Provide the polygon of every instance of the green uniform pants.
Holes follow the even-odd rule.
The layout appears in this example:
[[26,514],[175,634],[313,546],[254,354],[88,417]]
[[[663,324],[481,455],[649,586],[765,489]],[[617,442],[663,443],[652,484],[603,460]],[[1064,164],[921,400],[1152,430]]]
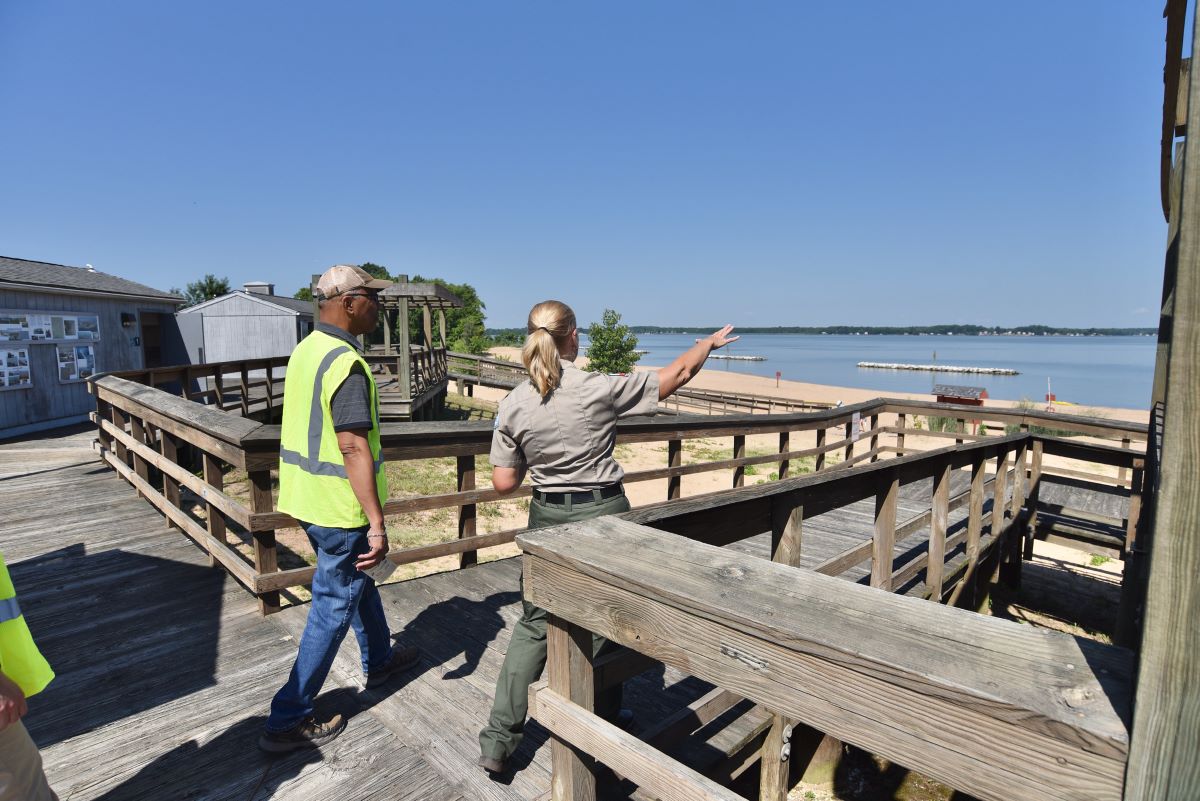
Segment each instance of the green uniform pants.
[[[547,658],[547,612],[523,600],[523,615],[515,626],[497,683],[494,703],[488,723],[480,734],[482,756],[505,761],[518,747],[522,738],[528,707],[528,687],[541,677]],[[540,528],[628,511],[631,507],[626,496],[620,495],[612,498],[580,504],[566,505],[545,504],[536,500],[531,501],[528,527]],[[596,714],[609,718],[615,718],[620,709],[621,688],[617,686],[599,695],[596,700]],[[609,642],[602,637],[593,634],[593,655],[597,655]]]

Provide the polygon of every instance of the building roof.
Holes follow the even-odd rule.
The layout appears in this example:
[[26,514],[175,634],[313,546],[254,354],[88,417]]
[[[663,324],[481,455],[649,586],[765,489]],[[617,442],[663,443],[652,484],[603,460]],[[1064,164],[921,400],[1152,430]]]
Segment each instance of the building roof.
[[987,390],[983,387],[957,385],[937,384],[931,389],[931,394],[938,396],[944,396],[962,398],[978,399],[984,396]]
[[313,315],[313,302],[284,296],[262,294],[240,290],[235,290],[226,294],[181,310],[180,313],[191,313],[202,310],[235,296],[276,306],[298,314]]
[[62,294],[81,294],[144,298],[179,304],[185,301],[180,296],[92,269],[0,256],[0,288],[39,291]]
[[454,308],[463,306],[463,301],[447,289],[437,284],[427,283],[396,282],[380,292],[383,303],[390,306],[398,306],[401,297],[418,305],[427,305],[434,309]]

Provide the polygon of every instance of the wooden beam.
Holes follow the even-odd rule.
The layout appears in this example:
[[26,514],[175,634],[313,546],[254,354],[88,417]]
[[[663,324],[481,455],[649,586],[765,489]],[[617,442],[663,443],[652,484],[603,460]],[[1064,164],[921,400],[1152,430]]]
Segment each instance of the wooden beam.
[[926,576],[926,585],[932,600],[940,602],[942,598],[947,533],[949,517],[949,495],[952,472],[948,464],[934,477],[931,506],[930,537],[928,545],[928,562]]
[[[476,474],[475,457],[459,455],[456,460],[457,484],[457,491],[463,492],[475,489]],[[464,504],[459,506],[458,521],[458,538],[461,540],[475,537],[476,531],[477,506],[473,504]],[[477,563],[477,550],[462,551],[459,556],[459,568],[466,567]]]
[[[253,531],[254,564],[256,573],[261,574],[273,573],[278,570],[278,563],[275,534],[275,530]],[[261,512],[273,510],[274,506],[271,487],[271,473],[265,469],[249,472],[249,479],[251,487],[251,512]],[[280,611],[279,592],[269,591],[258,594],[260,613],[266,615]]]
[[[742,801],[742,797],[672,759],[606,721],[582,710],[557,691],[546,689],[538,693],[531,707],[534,716],[553,733],[556,746],[561,738],[570,741],[580,750],[613,767],[617,772],[662,801]],[[556,801],[567,798],[576,799],[583,795],[559,795],[559,773],[555,770],[551,795]]]
[[883,475],[875,500],[875,516],[873,540],[871,586],[888,591],[892,590],[892,570],[899,485],[899,478]]
[[591,661],[592,637],[589,631],[551,614],[547,622],[547,688],[563,701],[562,706],[545,709],[539,702],[536,715],[550,729],[552,736],[552,801],[595,801],[596,793],[594,762],[572,746],[572,742],[581,740],[586,731],[572,730],[573,738],[557,734],[567,728],[562,721],[555,727],[554,711],[562,712],[566,706],[577,715],[586,713],[594,718],[595,688]]

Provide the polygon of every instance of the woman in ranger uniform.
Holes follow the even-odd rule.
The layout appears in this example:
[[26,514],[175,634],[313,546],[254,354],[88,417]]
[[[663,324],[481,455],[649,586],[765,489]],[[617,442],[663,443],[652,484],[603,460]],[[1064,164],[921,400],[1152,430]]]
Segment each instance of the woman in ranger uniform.
[[[621,483],[624,472],[613,456],[618,417],[648,413],[700,370],[711,352],[737,339],[729,325],[701,340],[665,368],[622,375],[608,375],[581,371],[573,363],[579,353],[579,335],[573,311],[560,301],[547,300],[532,307],[521,357],[530,377],[499,404],[490,454],[494,489],[505,495],[518,489],[527,471],[534,489],[527,525],[532,529],[627,511],[631,508]],[[523,616],[515,627],[498,681],[491,717],[480,735],[481,751],[480,766],[490,773],[500,773],[521,741],[527,709],[529,685],[540,677],[546,661],[546,611],[523,601]],[[615,721],[619,717],[620,687],[596,699],[596,713]],[[606,641],[596,636],[593,649],[598,650]]]

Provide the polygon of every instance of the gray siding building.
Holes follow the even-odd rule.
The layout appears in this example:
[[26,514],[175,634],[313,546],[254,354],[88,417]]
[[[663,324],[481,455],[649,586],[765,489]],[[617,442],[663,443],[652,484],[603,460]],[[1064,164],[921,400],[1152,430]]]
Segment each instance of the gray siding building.
[[178,313],[178,324],[187,349],[188,361],[193,364],[223,362],[290,355],[297,343],[314,328],[313,303],[273,294],[273,285],[260,282],[245,283],[244,288],[182,310]]
[[0,438],[85,420],[95,406],[85,380],[95,373],[139,369],[187,361],[174,316],[182,297],[85,267],[76,267],[0,256]]

